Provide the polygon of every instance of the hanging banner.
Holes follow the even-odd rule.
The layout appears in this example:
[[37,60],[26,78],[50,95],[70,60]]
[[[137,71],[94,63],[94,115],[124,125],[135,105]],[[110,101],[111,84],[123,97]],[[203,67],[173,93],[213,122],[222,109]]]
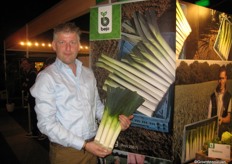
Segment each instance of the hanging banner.
[[90,26],[90,41],[97,40],[119,39],[120,39],[121,35],[121,5],[105,5],[107,6],[96,7],[91,9],[90,14],[90,21],[91,19]]

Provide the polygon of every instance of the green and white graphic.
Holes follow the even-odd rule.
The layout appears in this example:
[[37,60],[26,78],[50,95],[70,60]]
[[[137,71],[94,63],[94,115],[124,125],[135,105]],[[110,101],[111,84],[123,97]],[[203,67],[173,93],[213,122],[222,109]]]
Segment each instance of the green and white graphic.
[[105,6],[103,7],[99,7],[98,10],[98,33],[102,34],[105,33],[111,33],[112,31],[112,6]]
[[121,37],[121,5],[119,4],[115,5],[108,5],[99,7],[95,7],[90,10],[90,39],[91,41],[96,40],[101,40],[116,39],[120,39]]

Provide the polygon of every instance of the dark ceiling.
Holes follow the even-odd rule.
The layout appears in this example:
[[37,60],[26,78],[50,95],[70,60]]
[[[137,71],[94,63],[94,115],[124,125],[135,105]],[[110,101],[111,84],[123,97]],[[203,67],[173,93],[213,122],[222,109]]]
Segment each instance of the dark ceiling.
[[0,4],[0,54],[3,53],[3,42],[7,37],[21,28],[26,25],[26,23],[30,22],[32,20],[37,17],[45,11],[61,1],[62,0],[32,0],[34,1],[28,0],[22,0],[18,1],[12,0],[9,0],[5,1],[1,1]]
[[[35,18],[54,5],[60,1],[61,0],[37,0],[31,1],[27,0],[19,1],[9,0],[7,1],[1,1],[0,8],[0,41],[0,45],[1,49],[0,53],[2,53],[3,44],[3,40],[7,37],[12,33],[16,31]],[[189,2],[195,4],[205,1],[209,2],[209,5],[205,6],[206,7],[213,9],[230,14],[232,14],[232,0],[182,0],[185,2]],[[89,30],[89,13],[81,18],[75,20],[73,21],[77,22],[77,25],[81,27],[82,30],[87,31]],[[46,32],[48,33],[41,34],[40,38],[41,37],[45,37],[49,35],[50,37],[50,31]],[[85,34],[84,33],[83,38],[85,41],[86,39],[84,39]]]

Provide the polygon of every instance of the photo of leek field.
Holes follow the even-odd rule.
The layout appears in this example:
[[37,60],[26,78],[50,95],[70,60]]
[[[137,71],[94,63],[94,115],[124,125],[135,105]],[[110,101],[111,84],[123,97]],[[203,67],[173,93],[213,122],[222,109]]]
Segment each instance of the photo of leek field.
[[[183,138],[183,131],[185,125],[192,124],[207,119],[209,102],[210,100],[210,96],[214,91],[218,83],[218,73],[220,66],[225,65],[227,70],[227,88],[230,93],[232,93],[232,62],[214,61],[204,61],[198,60],[200,61],[188,60],[181,60],[177,62],[176,78],[175,93],[175,104],[173,120],[173,141],[174,153],[179,155],[181,159],[183,144],[182,146]],[[192,157],[196,153],[191,149]]]
[[[175,62],[176,58],[175,53],[175,8],[176,0],[165,0],[163,1],[155,0],[143,1],[127,3],[121,5],[122,25],[122,38],[119,40],[101,40],[91,41],[91,55],[92,67],[98,82],[98,88],[101,99],[105,102],[106,96],[107,86],[127,88],[135,91],[146,100],[136,113],[140,115],[142,119],[137,125],[133,124],[128,130],[121,132],[114,146],[114,149],[161,158],[169,160],[173,160],[172,140],[172,118],[174,98],[173,93],[176,67]],[[138,58],[132,53],[143,53],[144,57],[151,56],[146,62],[131,66],[133,60],[139,61],[139,56]],[[126,83],[124,82],[133,77],[133,81]],[[147,83],[143,82],[146,80],[150,81],[151,85]],[[132,67],[134,69],[129,73],[125,76],[126,72],[130,72]],[[140,126],[140,123],[148,123]],[[144,73],[145,67],[148,71]],[[148,64],[146,67],[141,64]],[[140,75],[140,79],[135,77]],[[145,88],[150,85],[150,89]],[[150,72],[154,74],[147,75]],[[159,61],[158,65],[155,60]],[[156,69],[153,65],[158,67]],[[141,71],[140,74],[137,70]],[[128,56],[124,58],[127,54]],[[132,85],[127,85],[131,83]],[[140,83],[140,85],[135,84]]]

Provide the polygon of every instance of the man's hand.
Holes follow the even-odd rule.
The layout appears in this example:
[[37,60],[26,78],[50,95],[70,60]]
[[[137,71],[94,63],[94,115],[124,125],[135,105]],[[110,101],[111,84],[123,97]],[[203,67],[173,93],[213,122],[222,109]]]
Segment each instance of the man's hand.
[[122,130],[122,131],[126,131],[124,130],[128,129],[131,124],[131,118],[132,120],[134,116],[132,115],[131,115],[128,117],[124,115],[119,115],[119,119]]
[[111,154],[112,152],[112,150],[110,150],[101,146],[101,145],[93,141],[89,142],[87,142],[85,146],[85,150],[99,157],[103,158]]
[[223,121],[222,119],[224,118],[220,117],[219,116],[218,122],[219,120],[219,125],[221,125]]

